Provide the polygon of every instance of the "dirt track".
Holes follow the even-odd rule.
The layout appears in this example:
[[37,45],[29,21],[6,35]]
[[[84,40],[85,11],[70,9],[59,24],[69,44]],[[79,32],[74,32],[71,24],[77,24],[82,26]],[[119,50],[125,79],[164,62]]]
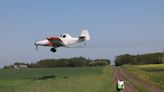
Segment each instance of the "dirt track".
[[[139,79],[137,78],[133,75],[127,72],[119,67],[118,67],[114,69],[114,75],[113,73],[114,79],[119,80],[124,80],[128,82],[125,84],[125,88],[123,92],[140,92],[136,87],[136,85],[140,85],[141,86],[147,90],[149,91],[147,92],[164,92],[164,90],[159,88],[156,86],[143,80],[144,79]],[[115,82],[116,84],[116,81]]]

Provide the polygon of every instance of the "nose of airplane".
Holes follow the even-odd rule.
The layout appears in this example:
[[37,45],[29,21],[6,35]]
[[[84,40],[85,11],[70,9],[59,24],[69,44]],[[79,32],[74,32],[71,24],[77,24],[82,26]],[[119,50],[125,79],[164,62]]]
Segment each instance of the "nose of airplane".
[[46,39],[44,40],[35,42],[34,44],[37,46],[45,46],[50,42]]
[[37,46],[44,46],[46,44],[42,43],[42,41],[39,41],[34,43],[36,47]]
[[36,41],[35,43],[34,41],[35,48],[36,46],[36,52],[38,50],[38,46],[41,46],[46,45],[42,42],[44,41]]
[[40,45],[40,43],[38,42],[33,43],[36,45]]

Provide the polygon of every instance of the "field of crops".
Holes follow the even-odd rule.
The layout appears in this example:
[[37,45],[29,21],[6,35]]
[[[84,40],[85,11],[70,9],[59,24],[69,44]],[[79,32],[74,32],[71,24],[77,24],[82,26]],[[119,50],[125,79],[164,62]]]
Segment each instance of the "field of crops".
[[163,89],[164,89],[164,64],[153,64],[149,65],[140,65],[132,66],[128,65],[124,66],[124,70],[125,69],[132,73],[140,78],[150,82],[154,84]]
[[104,67],[87,67],[67,68],[57,68],[37,69],[1,69],[0,72],[0,92],[114,92],[115,88],[112,82],[112,67],[108,66]]

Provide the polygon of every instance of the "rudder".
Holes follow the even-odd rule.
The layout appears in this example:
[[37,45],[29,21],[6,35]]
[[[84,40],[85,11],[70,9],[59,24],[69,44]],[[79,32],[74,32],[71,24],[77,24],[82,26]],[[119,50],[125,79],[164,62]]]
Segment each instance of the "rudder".
[[80,37],[85,37],[85,40],[88,40],[86,41],[90,40],[90,35],[88,31],[89,30],[82,30]]

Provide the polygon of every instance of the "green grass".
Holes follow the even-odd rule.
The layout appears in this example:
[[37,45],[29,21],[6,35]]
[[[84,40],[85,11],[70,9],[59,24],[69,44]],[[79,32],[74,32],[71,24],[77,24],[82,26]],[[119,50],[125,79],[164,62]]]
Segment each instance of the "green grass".
[[115,88],[112,82],[112,67],[108,66],[104,67],[87,67],[67,68],[56,68],[36,69],[23,69],[18,70],[12,69],[7,70],[3,69],[0,70],[0,92],[114,92]]
[[129,65],[123,66],[124,68],[125,69],[132,73],[138,77],[147,81],[151,82],[151,83],[156,85],[161,88],[164,89],[164,64],[153,64],[149,65],[139,65],[133,66]]

